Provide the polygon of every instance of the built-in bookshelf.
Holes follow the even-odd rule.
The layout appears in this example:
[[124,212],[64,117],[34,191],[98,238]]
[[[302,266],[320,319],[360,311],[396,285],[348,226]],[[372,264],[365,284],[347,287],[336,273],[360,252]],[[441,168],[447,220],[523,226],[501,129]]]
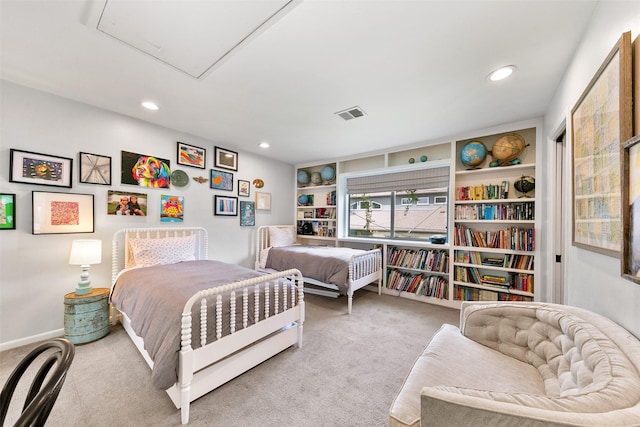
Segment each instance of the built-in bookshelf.
[[385,276],[383,292],[410,298],[439,303],[443,303],[449,300],[449,251],[446,247],[442,249],[432,248],[385,245]]
[[472,139],[483,143],[489,151],[495,142],[507,135],[513,135],[524,140],[526,145],[518,158],[508,162],[496,162],[491,155],[491,150],[483,163],[471,168],[462,164],[459,154],[470,140],[456,141],[457,159],[455,179],[456,186],[455,190],[453,239],[453,283],[452,298],[457,301],[474,300],[509,300],[530,301],[534,299],[535,291],[536,211],[535,188],[522,193],[521,181],[526,177],[532,177],[531,182],[535,182],[535,158],[536,132],[534,127]]
[[318,240],[327,240],[332,244],[336,243],[337,216],[336,205],[336,163],[330,163],[296,169],[296,192],[296,220],[299,239]]

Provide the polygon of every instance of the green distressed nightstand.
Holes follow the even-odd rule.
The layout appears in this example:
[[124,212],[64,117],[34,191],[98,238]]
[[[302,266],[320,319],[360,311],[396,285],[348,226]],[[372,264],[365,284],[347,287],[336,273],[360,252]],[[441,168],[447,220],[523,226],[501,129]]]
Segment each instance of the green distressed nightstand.
[[75,344],[87,343],[103,337],[109,333],[109,294],[110,290],[107,288],[94,288],[90,293],[83,295],[78,295],[74,293],[65,294],[64,301],[65,308],[64,321],[65,337]]

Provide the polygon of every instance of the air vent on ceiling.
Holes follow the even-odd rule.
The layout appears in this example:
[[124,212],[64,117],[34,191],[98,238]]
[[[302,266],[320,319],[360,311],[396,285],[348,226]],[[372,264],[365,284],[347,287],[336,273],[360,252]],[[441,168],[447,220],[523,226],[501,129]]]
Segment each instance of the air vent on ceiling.
[[349,108],[335,113],[333,113],[339,115],[341,117],[345,120],[349,120],[365,116],[366,114],[360,107],[356,106]]

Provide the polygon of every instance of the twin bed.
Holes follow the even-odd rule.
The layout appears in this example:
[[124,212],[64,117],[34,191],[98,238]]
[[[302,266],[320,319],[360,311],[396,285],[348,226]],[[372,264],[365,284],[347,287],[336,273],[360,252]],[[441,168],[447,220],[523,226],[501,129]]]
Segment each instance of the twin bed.
[[115,233],[112,244],[112,323],[119,318],[125,330],[152,370],[152,380],[156,388],[165,389],[175,406],[180,409],[182,425],[189,422],[189,403],[291,346],[301,347],[305,312],[304,299],[305,281],[318,286],[313,292],[330,296],[347,295],[349,315],[352,310],[353,292],[369,284],[381,281],[381,250],[364,251],[346,248],[310,247],[295,244],[296,231],[294,226],[259,227],[255,270],[208,259],[208,236],[205,228],[195,227],[173,228],[128,228]]
[[[114,236],[112,250],[112,307],[119,312],[124,328],[152,370],[152,378],[155,386],[166,390],[176,407],[181,409],[181,424],[189,423],[189,403],[289,347],[302,345],[304,313],[303,278],[299,271],[292,269],[271,274],[264,274],[239,266],[208,260],[208,236],[204,228],[147,228],[119,230]],[[111,321],[118,319],[114,310]]]
[[380,249],[375,249],[367,251],[343,247],[325,246],[307,246],[297,244],[297,231],[295,226],[289,225],[274,225],[257,228],[255,270],[271,273],[282,271],[292,268],[298,269],[304,277],[305,285],[305,292],[332,297],[346,295],[348,302],[348,314],[352,313],[353,295],[355,291],[375,282],[379,293],[382,279],[382,258]]

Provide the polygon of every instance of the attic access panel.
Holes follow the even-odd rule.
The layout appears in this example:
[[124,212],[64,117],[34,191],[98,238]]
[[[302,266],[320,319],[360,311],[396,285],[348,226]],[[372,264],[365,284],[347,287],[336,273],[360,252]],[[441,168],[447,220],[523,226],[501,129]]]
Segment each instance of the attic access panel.
[[195,78],[200,78],[210,69],[266,29],[302,0],[186,1],[128,1],[106,0],[104,7],[97,25],[98,30]]

